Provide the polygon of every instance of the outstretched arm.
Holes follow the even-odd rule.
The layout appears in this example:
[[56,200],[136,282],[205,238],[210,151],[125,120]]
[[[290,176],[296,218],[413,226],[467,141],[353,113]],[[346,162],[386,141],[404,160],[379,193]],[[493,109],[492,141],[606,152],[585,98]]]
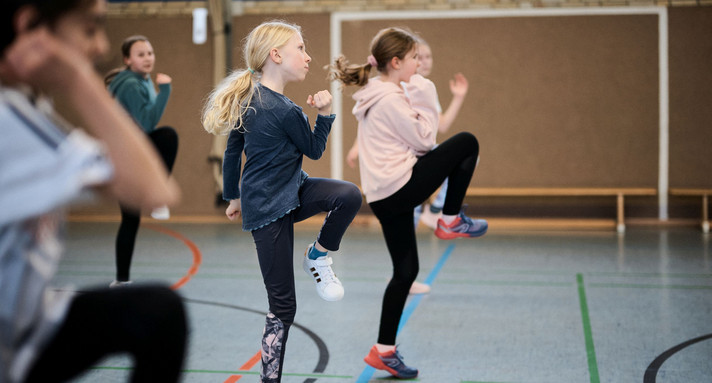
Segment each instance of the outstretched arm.
[[451,126],[460,110],[469,87],[467,79],[460,73],[456,73],[453,79],[450,80],[450,89],[453,97],[449,105],[445,111],[440,117],[438,128],[439,132],[442,133],[447,132]]

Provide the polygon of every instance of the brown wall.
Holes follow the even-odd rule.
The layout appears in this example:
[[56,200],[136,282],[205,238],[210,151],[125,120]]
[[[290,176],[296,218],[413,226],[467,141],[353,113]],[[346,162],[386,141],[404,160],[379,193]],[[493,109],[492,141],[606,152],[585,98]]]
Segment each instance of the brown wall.
[[[444,108],[451,99],[447,83],[453,73],[460,71],[469,79],[470,89],[461,113],[449,133],[439,136],[439,141],[462,129],[476,133],[482,145],[481,162],[472,184],[480,186],[637,186],[656,187],[658,170],[658,50],[657,15],[629,15],[621,16],[582,16],[428,20],[343,21],[343,51],[352,62],[364,62],[371,37],[382,27],[394,25],[409,27],[431,42],[435,61],[433,76]],[[199,118],[203,100],[212,88],[212,41],[200,46],[192,45],[190,15],[169,16],[112,16],[107,25],[115,54],[102,70],[120,65],[119,44],[129,34],[143,33],[152,41],[158,60],[156,69],[173,77],[173,92],[162,123],[176,127],[181,141],[174,173],[184,192],[183,203],[172,210],[177,215],[222,214],[222,208],[216,208],[211,169],[207,160],[212,138],[201,129]],[[712,174],[705,150],[712,142],[712,113],[706,104],[712,95],[712,78],[708,69],[712,53],[712,7],[670,8],[670,186],[712,187]],[[240,49],[243,37],[258,23],[276,17],[300,24],[312,61],[306,82],[287,86],[286,95],[302,106],[308,94],[329,87],[322,67],[329,63],[330,14],[257,15],[233,18],[233,66],[243,68]],[[344,91],[344,111],[335,111],[344,123],[344,151],[349,148],[355,136],[356,123],[351,113],[353,87]],[[305,160],[305,168],[312,176],[330,176],[330,150],[318,161]],[[82,213],[116,213],[115,203],[107,202],[97,207],[83,208]],[[358,184],[358,171],[345,167],[343,177]],[[305,110],[313,122],[315,113],[305,106]]]
[[712,164],[710,152],[712,146],[712,7],[700,7],[696,8],[669,8],[670,45],[669,49],[670,88],[670,187],[712,188]]
[[[490,187],[524,187],[657,186],[658,91],[657,16],[645,16],[612,16],[536,17],[434,20],[358,21],[343,23],[343,34],[349,42],[344,49],[347,58],[355,62],[365,62],[369,41],[380,28],[393,25],[409,27],[430,42],[433,51],[434,69],[431,78],[438,88],[442,107],[446,108],[451,98],[448,82],[454,72],[462,72],[469,80],[470,90],[456,122],[449,132],[439,137],[438,142],[461,130],[471,131],[479,138],[481,146],[480,163],[472,184]],[[348,141],[355,136],[356,122],[345,117],[345,135]],[[344,110],[352,109],[353,101],[349,96]],[[349,173],[350,181],[359,178],[355,173]]]

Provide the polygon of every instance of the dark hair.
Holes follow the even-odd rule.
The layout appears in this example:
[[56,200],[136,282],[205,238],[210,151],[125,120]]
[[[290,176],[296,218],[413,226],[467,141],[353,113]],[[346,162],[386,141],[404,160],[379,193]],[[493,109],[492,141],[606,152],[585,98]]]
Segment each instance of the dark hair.
[[[122,43],[121,48],[122,58],[130,58],[131,47],[137,42],[141,41],[148,42],[148,38],[142,35],[134,35],[125,39]],[[112,69],[104,75],[104,82],[107,87],[118,74],[122,71],[127,67],[123,66]]]
[[58,19],[72,11],[88,8],[98,0],[0,0],[0,52],[4,52],[7,47],[12,44],[16,37],[16,33],[14,23],[15,14],[21,8],[25,6],[35,7],[38,17],[34,22],[34,26],[46,25],[52,28]]
[[[380,73],[386,70],[387,64],[394,56],[404,60],[406,54],[412,50],[420,39],[411,32],[402,28],[392,27],[380,30],[372,40],[370,48],[371,55],[375,58],[376,64],[376,68]],[[370,63],[362,64],[349,64],[344,55],[340,55],[335,60],[330,69],[329,79],[339,81],[346,85],[355,85],[364,86],[368,81],[368,77],[372,66]]]

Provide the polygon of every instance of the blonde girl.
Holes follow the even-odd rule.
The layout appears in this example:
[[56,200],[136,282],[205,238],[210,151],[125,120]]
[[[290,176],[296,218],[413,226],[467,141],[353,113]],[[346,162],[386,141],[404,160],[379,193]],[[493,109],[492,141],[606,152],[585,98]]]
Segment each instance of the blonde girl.
[[[342,55],[333,62],[331,76],[345,85],[357,85],[362,87],[352,95],[356,102],[353,112],[358,122],[359,163],[362,188],[370,207],[380,222],[393,265],[393,276],[386,289],[383,300],[378,339],[365,358],[365,362],[375,368],[387,371],[398,378],[415,378],[419,370],[404,363],[395,345],[398,326],[407,296],[419,270],[413,211],[437,189],[447,177],[449,186],[441,217],[435,234],[442,239],[482,236],[487,230],[487,221],[474,220],[461,213],[462,203],[478,160],[479,147],[477,139],[471,133],[460,133],[434,148],[438,124],[437,96],[433,83],[416,73],[418,66],[417,36],[401,28],[385,28],[373,38],[366,64],[350,64]],[[371,68],[377,70],[376,77],[370,77]]]
[[[281,21],[270,21],[257,26],[247,37],[243,54],[247,69],[236,71],[229,76],[211,93],[203,111],[203,127],[212,134],[229,134],[223,162],[224,199],[230,202],[225,214],[231,221],[241,215],[243,230],[250,231],[254,240],[269,304],[262,344],[261,382],[281,382],[286,340],[296,312],[296,302],[293,267],[294,223],[322,212],[328,213],[315,242],[308,245],[302,264],[305,272],[313,278],[318,294],[327,301],[340,300],[344,294],[343,287],[331,268],[332,259],[326,252],[338,250],[342,236],[362,204],[361,193],[353,183],[335,180],[309,177],[301,168],[303,155],[316,160],[323,154],[330,129],[335,117],[331,112],[331,94],[325,89],[307,97],[307,104],[318,112],[313,131],[302,109],[283,94],[287,83],[304,81],[312,58],[307,54],[300,27]],[[245,157],[244,169],[240,173],[242,153]]]

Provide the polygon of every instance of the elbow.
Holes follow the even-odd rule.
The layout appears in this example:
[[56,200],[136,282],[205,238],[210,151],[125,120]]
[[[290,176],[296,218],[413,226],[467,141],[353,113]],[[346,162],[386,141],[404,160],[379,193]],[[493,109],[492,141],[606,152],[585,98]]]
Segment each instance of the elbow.
[[307,158],[311,159],[312,160],[318,160],[322,157],[323,153],[324,152],[316,154],[308,155],[307,154]]

